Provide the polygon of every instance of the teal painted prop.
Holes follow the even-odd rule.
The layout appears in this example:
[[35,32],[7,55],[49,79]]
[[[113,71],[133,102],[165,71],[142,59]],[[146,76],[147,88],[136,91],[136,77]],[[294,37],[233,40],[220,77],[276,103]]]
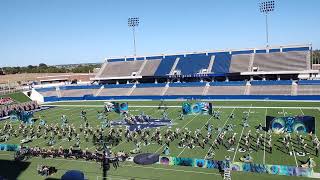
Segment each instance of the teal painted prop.
[[18,151],[20,149],[20,145],[14,144],[0,144],[0,151]]
[[[313,170],[310,168],[306,168],[291,166],[280,165],[276,165],[256,164],[252,163],[232,162],[234,163],[230,163],[230,169],[233,171],[238,171],[256,173],[265,173],[275,175],[298,176],[309,177],[313,177]],[[222,169],[226,168],[226,161],[208,160],[202,159],[188,158],[174,157],[160,156],[159,159],[159,163],[163,165],[184,166],[196,167],[212,169]]]

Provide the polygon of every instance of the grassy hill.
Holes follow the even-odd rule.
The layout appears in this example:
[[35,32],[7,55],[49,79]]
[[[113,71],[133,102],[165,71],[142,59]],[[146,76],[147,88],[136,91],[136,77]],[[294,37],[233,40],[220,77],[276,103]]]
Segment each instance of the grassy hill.
[[5,97],[10,97],[15,100],[15,101],[23,103],[21,102],[24,102],[31,101],[29,97],[28,97],[24,94],[21,92],[15,92],[17,93],[13,93],[5,95],[1,95],[0,98]]

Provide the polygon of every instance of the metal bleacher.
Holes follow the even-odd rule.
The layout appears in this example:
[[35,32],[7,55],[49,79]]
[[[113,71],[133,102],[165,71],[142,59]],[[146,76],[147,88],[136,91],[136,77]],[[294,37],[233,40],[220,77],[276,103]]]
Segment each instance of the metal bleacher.
[[180,57],[180,59],[176,67],[176,70],[180,70],[181,72],[181,74],[194,74],[199,73],[201,69],[208,69],[208,68],[211,58],[212,57],[205,54],[189,54],[185,56],[187,57]]
[[258,53],[254,55],[254,59],[253,66],[259,68],[259,71],[283,71],[300,70],[304,70],[308,69],[307,56],[309,52],[307,51],[292,51],[288,52],[284,52],[264,53]]
[[115,85],[117,84],[112,84],[108,85],[104,85],[104,88],[100,91],[99,96],[122,96],[127,95],[133,86],[133,84],[121,84]]
[[93,85],[89,86],[63,86],[59,87],[61,95],[61,97],[80,97],[86,95],[91,95],[95,94],[95,92],[102,86],[96,85]]
[[248,71],[248,69],[250,62],[251,54],[240,54],[238,55],[234,55],[232,56],[229,70],[230,73],[239,72],[243,72]]
[[117,59],[108,59],[103,65],[100,71],[95,78],[99,80],[128,76],[134,76],[133,72],[137,72],[137,75],[146,76],[153,76],[157,77],[162,76],[172,75],[173,70],[179,70],[181,75],[193,75],[199,73],[201,69],[207,69],[206,73],[217,74],[236,73],[258,71],[262,72],[279,71],[297,71],[310,70],[310,51],[311,47],[303,46],[280,46],[282,47],[263,49],[252,49],[205,52],[170,55],[123,58]]
[[245,90],[245,86],[246,82],[244,81],[232,81],[230,82],[213,82],[209,83],[210,87],[209,87],[206,95],[243,95]]
[[193,82],[189,83],[171,83],[170,82],[169,87],[166,92],[165,95],[199,95],[199,94],[201,95],[204,90],[206,83],[198,82]]
[[281,81],[252,81],[251,84],[250,91],[250,95],[291,95],[292,83],[292,81],[288,80],[283,80]]
[[162,59],[155,59],[153,60],[147,60],[147,61],[140,74],[140,75],[145,76],[151,76],[155,75],[155,73],[157,70],[159,66],[162,61]]
[[320,95],[320,80],[302,80],[298,82],[297,96],[298,95]]
[[103,72],[100,74],[100,78],[103,77],[114,77],[127,76],[131,76],[132,72],[138,72],[140,68],[143,63],[143,61],[139,60],[137,61],[127,61],[111,62],[107,63],[107,65],[101,71]]
[[144,84],[136,84],[136,87],[131,94],[131,96],[141,96],[146,95],[157,96],[161,95],[162,92],[166,84],[164,83],[155,84],[153,83],[148,83]]

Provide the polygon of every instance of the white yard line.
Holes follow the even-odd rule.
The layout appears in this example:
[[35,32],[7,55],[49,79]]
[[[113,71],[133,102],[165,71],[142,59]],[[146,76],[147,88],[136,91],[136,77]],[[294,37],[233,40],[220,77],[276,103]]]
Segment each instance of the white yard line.
[[212,173],[197,171],[184,170],[180,169],[164,168],[153,167],[145,166],[139,166],[135,165],[137,166],[131,165],[120,165],[123,166],[127,167],[142,168],[151,169],[158,170],[173,171],[177,172],[190,173],[203,174],[210,175],[214,175],[221,176],[221,174],[216,173]]
[[[205,126],[213,117],[212,115],[202,127],[201,126],[200,133],[201,131]],[[177,157],[181,157],[180,156],[184,151],[187,147],[186,145],[180,153],[179,153]]]
[[[111,148],[111,150],[113,150],[124,143],[126,143],[126,140],[124,140],[116,146]],[[149,116],[151,116],[159,112],[158,111],[154,112],[154,113]],[[94,147],[89,148],[89,150],[90,150],[96,146],[92,146]],[[168,113],[168,115],[172,112],[174,111],[172,111]],[[153,110],[152,108],[151,110]]]
[[[199,114],[195,116],[182,127],[181,130],[183,129],[191,122],[197,117],[198,117]],[[159,147],[154,154],[155,154],[165,146],[163,145]],[[176,117],[176,119],[177,119],[177,118]]]
[[[68,113],[73,112],[68,116],[66,117],[69,119],[68,117],[71,117],[69,118],[76,116],[72,113],[77,113],[75,112],[79,111],[79,109],[75,109],[71,111],[68,111]],[[43,140],[45,141],[42,141],[34,145],[31,145],[34,147],[42,144],[46,142],[48,142],[48,140]],[[78,122],[82,122],[82,119],[81,121],[79,116],[79,121],[74,122],[71,124],[75,124],[73,125],[80,123]],[[55,146],[63,142],[64,141],[60,140],[62,141],[56,144],[55,145]],[[55,121],[54,119],[54,122],[58,121],[59,119],[58,117]],[[52,123],[53,122],[49,123],[52,124]]]
[[[18,137],[16,137],[9,139],[10,142],[17,139],[21,138],[20,133]],[[58,109],[52,109],[52,111],[47,114],[54,114],[52,113]],[[20,127],[19,126],[18,124],[16,128]],[[41,112],[40,110],[39,112]],[[56,121],[56,120],[55,119],[55,121]]]
[[301,108],[300,109],[300,110],[303,116],[304,115],[305,115]]
[[[265,164],[266,148],[266,135],[267,133],[265,128],[265,130],[264,139],[264,151],[263,164]],[[266,107],[265,116],[266,118],[267,115],[267,109]],[[266,125],[266,120],[265,122],[265,127],[266,129],[267,128]]]
[[[200,132],[202,131],[202,130],[205,126],[213,117],[212,115],[205,124],[201,127]],[[177,157],[181,157],[180,156],[184,151],[186,149],[186,145],[180,153],[179,153]],[[221,107],[218,109],[218,112],[221,108]]]
[[[192,173],[199,174],[214,175],[221,176],[221,174],[215,173],[204,172],[198,171],[185,170],[179,169],[166,168],[156,167],[147,166],[131,165],[122,164],[119,166],[137,168],[152,169],[156,170],[173,171],[177,172]],[[97,162],[91,161],[78,160],[68,159],[54,158],[50,158],[50,160],[60,161],[73,162],[77,162],[93,164],[97,164]],[[44,158],[38,157],[33,157],[38,159],[42,159]],[[167,166],[170,167],[172,166]],[[159,165],[161,165],[160,163]]]
[[[229,115],[227,119],[221,128],[223,129],[229,120],[232,113],[234,112],[235,108],[233,108],[233,109]],[[211,146],[206,154],[204,158],[205,160],[207,158],[207,154],[211,151],[212,147],[213,146]],[[217,139],[217,138],[222,132],[223,131],[219,132],[215,139]]]
[[[234,162],[238,149],[239,148],[241,139],[245,128],[245,126],[243,126],[241,134],[237,144],[237,146],[235,150],[234,157],[233,155],[233,160],[232,161]],[[248,121],[249,121],[251,106],[252,108],[252,103],[249,109]]]

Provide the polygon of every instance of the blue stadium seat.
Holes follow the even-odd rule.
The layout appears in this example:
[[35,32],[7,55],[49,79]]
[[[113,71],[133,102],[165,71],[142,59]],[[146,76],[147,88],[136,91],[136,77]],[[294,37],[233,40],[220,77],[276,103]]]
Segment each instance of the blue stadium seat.
[[117,84],[119,85],[115,84],[107,84],[109,85],[104,85],[104,88],[132,88],[133,86],[133,84]]
[[142,88],[157,87],[165,87],[166,83],[156,83],[158,84],[152,83],[145,83],[141,84],[136,84],[136,88]]
[[212,86],[242,86],[246,85],[246,82],[244,81],[233,81],[225,82],[221,82],[215,81],[217,82],[211,82],[209,83],[211,87]]
[[170,82],[169,87],[201,87],[206,85],[206,83],[204,82],[191,82],[187,83],[171,83]]
[[320,80],[301,80],[297,83],[300,85],[320,85]]
[[230,56],[229,52],[222,52],[220,53],[214,53],[215,57],[213,66],[212,71],[215,73],[228,73],[229,71],[229,69],[231,61],[231,54]]
[[292,81],[290,80],[281,80],[277,81],[251,81],[251,85],[255,86],[255,85],[259,86],[264,85],[292,85]]
[[36,88],[35,90],[39,92],[43,92],[52,91],[56,91],[56,88],[54,87],[48,87],[46,88]]
[[178,56],[166,56],[161,62],[158,67],[158,68],[155,73],[154,76],[164,76],[170,73],[170,71],[177,57],[180,57]]
[[61,91],[62,90],[66,90],[81,89],[97,89],[101,88],[101,85],[83,85],[79,86],[61,86],[59,87]]
[[208,69],[209,64],[210,62],[211,56],[207,56],[206,54],[190,54],[185,57],[181,57],[176,67],[176,70],[180,70],[182,75],[187,75],[199,73],[201,69]]
[[309,47],[297,47],[293,48],[284,48],[283,47],[282,52],[297,51],[309,51],[310,50]]

